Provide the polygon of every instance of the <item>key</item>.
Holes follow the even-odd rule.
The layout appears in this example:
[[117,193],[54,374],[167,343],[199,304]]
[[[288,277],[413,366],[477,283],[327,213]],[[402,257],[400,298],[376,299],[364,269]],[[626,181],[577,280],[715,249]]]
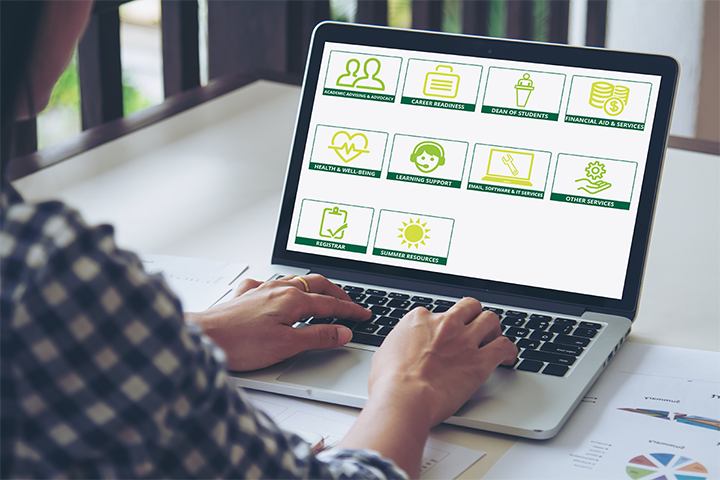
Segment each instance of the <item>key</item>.
[[507,165],[511,172],[513,176],[517,176],[519,173],[513,162],[513,157],[509,154],[508,153],[507,158],[503,156],[502,160],[505,165]]

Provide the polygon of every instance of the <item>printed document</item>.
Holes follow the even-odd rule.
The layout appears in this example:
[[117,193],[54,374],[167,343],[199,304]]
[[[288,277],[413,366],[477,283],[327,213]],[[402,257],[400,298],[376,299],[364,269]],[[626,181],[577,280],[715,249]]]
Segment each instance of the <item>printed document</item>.
[[703,480],[720,478],[720,353],[660,346],[628,343],[619,352],[579,406],[564,428],[555,438],[545,441],[520,440],[486,474],[485,479],[549,479]]

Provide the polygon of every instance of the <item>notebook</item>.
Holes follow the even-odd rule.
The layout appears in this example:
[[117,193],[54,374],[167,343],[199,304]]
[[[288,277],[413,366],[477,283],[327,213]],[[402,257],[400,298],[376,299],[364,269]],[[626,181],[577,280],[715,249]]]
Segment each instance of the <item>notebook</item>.
[[[464,296],[475,297],[501,317],[504,334],[517,343],[521,355],[515,366],[499,369],[447,423],[536,439],[554,437],[630,332],[636,312],[678,75],[677,61],[668,57],[585,48],[327,22],[316,27],[311,44],[272,257],[262,280],[293,274],[319,273],[331,279],[374,313],[372,321],[355,327],[352,343],[330,351],[310,351],[266,369],[232,376],[240,386],[362,408],[367,398],[367,377],[372,354],[408,311],[421,307],[440,314]],[[299,322],[298,326],[344,321],[318,318]]]

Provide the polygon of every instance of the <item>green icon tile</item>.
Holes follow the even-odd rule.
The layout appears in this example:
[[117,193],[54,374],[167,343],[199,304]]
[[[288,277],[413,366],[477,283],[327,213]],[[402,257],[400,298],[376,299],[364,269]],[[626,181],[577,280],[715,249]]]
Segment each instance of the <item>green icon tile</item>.
[[471,190],[508,195],[542,199],[544,196],[551,156],[550,152],[480,144],[476,144],[473,156],[473,160],[467,188]]
[[295,239],[295,244],[327,249],[364,254],[367,250],[369,240],[370,230],[374,216],[374,209],[369,207],[330,203],[316,200],[304,199],[301,205]]
[[310,158],[309,168],[313,170],[372,178],[380,178],[388,136],[386,132],[381,132],[326,125],[317,125]]
[[372,255],[423,263],[442,265],[447,264],[454,223],[454,219],[387,210],[381,210],[376,233],[375,243],[372,251]]
[[527,118],[551,121],[558,121],[566,76],[559,73],[514,69],[499,67],[489,67],[481,112],[489,114]]
[[330,52],[323,91],[323,95],[391,103],[395,101],[398,81],[402,61],[401,57],[378,55],[334,50]]
[[558,156],[550,199],[554,201],[625,210],[629,210],[631,203],[638,163],[622,160],[598,158],[567,154],[559,154]]
[[640,82],[627,80],[598,78],[575,75],[572,79],[564,122],[571,123],[641,131],[645,129],[645,124],[649,107],[650,96],[652,92],[652,84],[648,82]]
[[402,104],[471,112],[475,111],[479,90],[479,85],[483,66],[450,62],[439,62],[422,59],[409,59],[401,101]]
[[386,178],[390,180],[454,188],[460,188],[465,166],[467,151],[467,143],[458,141],[442,139],[433,139],[401,134],[395,134],[389,168]]

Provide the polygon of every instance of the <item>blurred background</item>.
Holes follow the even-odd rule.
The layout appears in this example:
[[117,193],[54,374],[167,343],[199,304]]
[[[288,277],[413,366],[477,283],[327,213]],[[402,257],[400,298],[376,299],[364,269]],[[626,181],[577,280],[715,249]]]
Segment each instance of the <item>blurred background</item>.
[[[79,62],[77,52],[55,88],[47,109],[38,116],[36,124],[25,132],[37,137],[34,147],[40,150],[77,135],[83,130],[121,116],[132,118],[133,114],[162,103],[171,96],[187,89],[205,85],[219,77],[256,70],[301,74],[307,49],[293,51],[289,43],[294,30],[301,30],[300,37],[306,42],[312,27],[317,21],[329,18],[335,21],[386,24],[394,27],[434,29],[447,32],[482,34],[494,37],[518,38],[671,55],[681,63],[681,73],[671,135],[720,142],[720,0],[708,0],[359,0],[302,1],[219,1],[211,0],[185,1],[137,0],[126,2],[101,0],[95,6],[96,16],[119,16],[119,27],[122,109],[93,120],[91,114],[83,115]],[[196,79],[168,91],[163,66],[163,39],[174,38],[187,43],[189,34],[190,48],[181,48],[178,55],[191,55],[190,68],[197,64]],[[163,35],[163,10],[181,20],[172,24],[173,35]],[[105,49],[107,26],[100,24],[97,39]],[[18,154],[31,153],[31,146],[18,150]]]

